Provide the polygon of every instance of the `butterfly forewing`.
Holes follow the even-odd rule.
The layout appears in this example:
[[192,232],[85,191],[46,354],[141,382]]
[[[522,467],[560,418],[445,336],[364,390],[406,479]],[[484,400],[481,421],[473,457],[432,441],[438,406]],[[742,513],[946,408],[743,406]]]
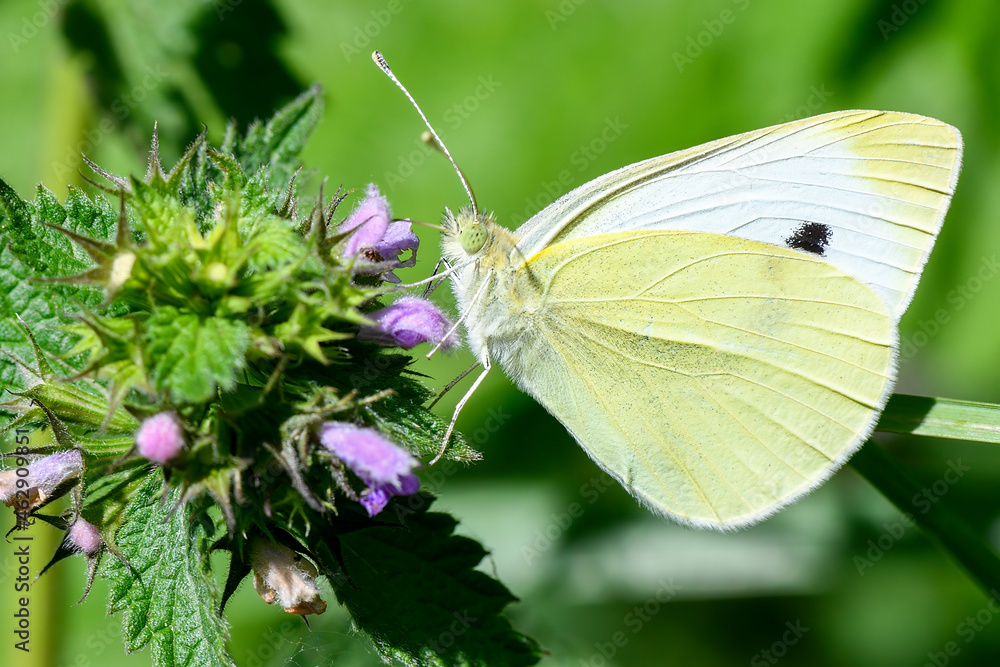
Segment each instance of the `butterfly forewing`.
[[538,214],[518,230],[520,250],[529,257],[553,243],[612,232],[648,230],[692,230],[730,235],[810,252],[823,258],[873,289],[896,321],[910,301],[956,185],[961,157],[961,139],[956,129],[933,119],[909,114],[872,111],[844,111],[814,117],[739,135],[627,166],[581,186]]

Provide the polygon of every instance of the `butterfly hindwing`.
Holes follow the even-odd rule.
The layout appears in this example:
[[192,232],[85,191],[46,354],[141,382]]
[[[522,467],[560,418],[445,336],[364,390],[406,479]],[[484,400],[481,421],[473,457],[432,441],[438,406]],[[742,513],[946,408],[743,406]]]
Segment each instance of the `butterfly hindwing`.
[[597,462],[654,511],[697,526],[732,527],[762,518],[822,482],[852,453],[869,434],[891,386],[895,327],[874,292],[826,261],[791,250],[715,234],[653,231],[595,235],[550,245],[519,268],[517,281],[531,316],[531,326],[499,358],[507,373],[555,415]]

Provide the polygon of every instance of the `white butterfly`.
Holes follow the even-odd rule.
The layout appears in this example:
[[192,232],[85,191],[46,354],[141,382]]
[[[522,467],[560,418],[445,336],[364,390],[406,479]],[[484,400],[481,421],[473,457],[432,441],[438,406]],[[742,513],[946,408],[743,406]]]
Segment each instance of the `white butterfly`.
[[443,248],[453,267],[453,286],[472,349],[485,368],[459,409],[496,360],[514,381],[553,414],[602,468],[656,513],[699,527],[731,528],[761,520],[819,485],[849,458],[870,435],[894,385],[899,319],[908,306],[953,194],[961,163],[961,139],[957,129],[927,117],[891,112],[845,110],[754,131],[630,165],[600,177],[568,193],[511,233],[472,207],[446,216]]

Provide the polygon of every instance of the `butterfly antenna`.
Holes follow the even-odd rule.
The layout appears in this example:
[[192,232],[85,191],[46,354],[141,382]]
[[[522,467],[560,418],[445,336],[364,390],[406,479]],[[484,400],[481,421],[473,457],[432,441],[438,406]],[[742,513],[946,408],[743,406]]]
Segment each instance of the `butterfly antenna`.
[[470,185],[464,174],[460,169],[440,137],[436,132],[426,116],[411,94],[392,72],[383,55],[377,50],[372,52],[372,58],[378,66],[403,92],[421,117],[433,138],[432,145],[443,153],[449,160],[459,177],[471,203],[475,217],[479,218],[478,206]]

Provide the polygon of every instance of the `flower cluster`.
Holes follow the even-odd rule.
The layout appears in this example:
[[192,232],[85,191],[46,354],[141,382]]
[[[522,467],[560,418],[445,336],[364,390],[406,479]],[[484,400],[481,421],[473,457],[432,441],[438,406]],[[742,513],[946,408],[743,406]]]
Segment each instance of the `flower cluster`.
[[[356,273],[377,274],[391,282],[399,282],[392,269],[414,266],[419,243],[409,221],[392,221],[388,203],[373,183],[367,187],[365,197],[340,227],[340,232],[349,234],[343,248],[343,256],[354,259],[353,269]],[[449,334],[452,324],[437,305],[423,298],[404,295],[388,306],[367,314],[372,323],[362,325],[358,337],[361,341],[409,349],[425,341],[449,349],[457,346],[457,339]],[[412,253],[408,260],[400,261],[400,255],[408,250]]]
[[[72,188],[64,200],[40,186],[33,202],[22,200],[0,179],[0,236],[19,273],[0,265],[0,276],[26,288],[25,301],[46,302],[45,314],[0,308],[0,326],[18,330],[3,352],[22,372],[6,373],[0,427],[28,446],[16,469],[0,470],[0,501],[17,507],[18,520],[39,518],[66,531],[48,567],[62,558],[84,556],[88,567],[87,590],[99,571],[129,593],[116,598],[113,608],[127,610],[131,630],[123,635],[129,652],[154,639],[164,654],[200,641],[212,664],[224,664],[225,622],[172,629],[150,599],[169,606],[175,620],[222,608],[249,574],[263,600],[301,617],[326,611],[317,577],[324,575],[361,630],[380,637],[382,619],[411,613],[403,607],[389,615],[370,611],[368,599],[438,596],[443,586],[422,576],[401,557],[419,550],[408,546],[389,556],[371,535],[392,530],[407,543],[425,545],[447,566],[431,568],[435,577],[453,565],[446,554],[465,543],[428,508],[431,498],[424,492],[411,504],[396,498],[420,493],[419,462],[440,451],[449,423],[426,407],[431,392],[411,369],[408,351],[421,344],[452,350],[459,342],[452,322],[433,302],[409,292],[396,273],[415,266],[420,242],[410,220],[394,220],[388,202],[374,184],[363,189],[353,210],[337,213],[344,197],[321,195],[306,206],[298,195],[299,151],[318,119],[322,96],[313,89],[269,121],[229,133],[220,147],[199,136],[170,171],[162,169],[155,135],[144,177],[120,177],[86,162],[108,184],[91,183],[112,197]],[[204,583],[210,549],[229,551],[228,575],[221,591]],[[471,585],[457,609],[506,604],[505,592]],[[445,455],[453,461],[473,461],[480,455],[455,433]],[[44,514],[44,505],[65,494],[65,512]],[[53,327],[52,312],[62,317],[60,336],[33,334]],[[409,593],[394,583],[412,575]],[[435,610],[448,608],[447,600],[425,605]]]
[[[333,312],[328,309],[313,317],[304,313],[311,302],[301,296],[316,283],[308,273],[297,290],[257,279],[249,284],[270,298],[298,300],[287,324],[260,321],[251,328],[231,316],[249,309],[235,280],[272,265],[285,282],[297,280],[295,252],[306,252],[307,246],[287,236],[286,228],[257,223],[250,237],[265,237],[291,252],[285,260],[260,260],[245,251],[249,244],[225,230],[231,223],[223,219],[215,232],[196,231],[187,220],[185,234],[171,227],[171,215],[184,216],[176,201],[157,191],[156,170],[151,185],[132,183],[141,192],[139,213],[153,242],[135,246],[123,211],[118,218],[117,244],[98,243],[67,231],[101,266],[77,278],[103,285],[106,299],[124,295],[151,301],[120,322],[94,313],[79,330],[84,339],[78,348],[93,353],[89,371],[99,375],[113,361],[112,390],[120,396],[137,389],[153,397],[158,389],[173,400],[140,422],[112,404],[101,418],[99,409],[93,414],[118,432],[134,430],[131,451],[120,451],[119,463],[135,455],[166,468],[188,499],[204,490],[221,503],[232,531],[235,521],[229,497],[238,492],[245,461],[266,449],[241,449],[240,456],[213,460],[221,442],[219,435],[179,416],[199,413],[172,408],[212,400],[234,385],[215,359],[206,355],[176,358],[178,347],[136,340],[134,332],[143,327],[160,328],[165,336],[205,344],[230,357],[233,370],[246,365],[239,344],[266,360],[278,340],[278,349],[301,349],[324,364],[340,352],[325,343],[352,335],[329,327],[331,318],[353,323],[358,342],[408,350],[423,342],[449,350],[457,345],[452,324],[438,306],[421,297],[402,295],[387,305],[371,308],[385,292],[380,281],[399,283],[395,270],[414,266],[419,245],[409,220],[393,220],[388,203],[373,183],[350,215],[337,227],[340,255],[351,277],[365,276],[370,289],[358,289]],[[415,494],[421,485],[414,471],[421,465],[413,454],[372,428],[326,417],[314,425],[314,437],[333,465],[351,470],[364,485],[359,494],[345,486],[349,497],[356,497],[371,518],[382,512],[393,497]],[[255,585],[265,598],[296,614],[320,613],[325,607],[314,587],[315,568],[295,560],[289,549],[259,540],[254,548]],[[0,471],[0,501],[34,510],[85,477],[85,449],[71,449],[33,460],[24,479],[13,470]],[[157,247],[155,239],[194,239],[194,246],[185,255],[191,266],[177,275],[202,276],[189,286],[148,273],[162,262],[155,253],[172,250]],[[66,543],[71,551],[94,557],[105,547],[101,529],[78,515],[67,530]],[[160,305],[189,289],[194,289],[209,316],[191,317],[175,305]],[[208,365],[215,376],[186,375],[190,388],[164,374],[186,365],[193,368]],[[310,462],[308,453],[290,459],[292,480],[299,479]],[[157,366],[163,359],[149,351],[158,349],[175,356],[169,368]],[[47,382],[45,391],[70,391]],[[63,419],[79,419],[79,413],[60,414]],[[38,387],[32,397],[46,403]],[[334,477],[347,485],[341,471]],[[299,485],[304,498],[311,492]]]

